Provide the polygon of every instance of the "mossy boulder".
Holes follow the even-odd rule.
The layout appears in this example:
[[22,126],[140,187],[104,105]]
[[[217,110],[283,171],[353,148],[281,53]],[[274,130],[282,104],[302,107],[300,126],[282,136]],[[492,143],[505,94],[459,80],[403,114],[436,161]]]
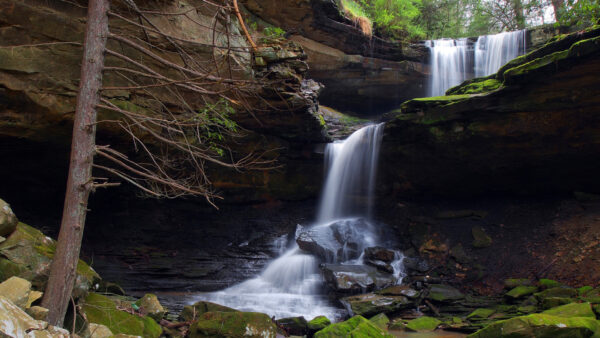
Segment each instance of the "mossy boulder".
[[429,291],[428,295],[425,297],[428,299],[440,302],[449,302],[459,300],[465,298],[464,294],[455,288],[448,285],[438,284],[432,284]]
[[388,325],[390,321],[390,319],[383,313],[381,313],[369,319],[371,322],[381,329],[385,331],[387,331]]
[[308,326],[309,332],[313,333],[323,329],[328,326],[331,325],[331,321],[325,316],[318,316],[313,319],[307,323],[307,328]]
[[543,298],[540,303],[542,309],[549,309],[568,304],[572,303],[577,301],[577,300],[573,298],[559,297],[546,297],[548,298]]
[[427,316],[423,316],[409,321],[406,325],[406,329],[413,331],[432,331],[436,329],[442,322],[436,318],[429,317]]
[[333,324],[315,333],[314,338],[327,338],[350,337],[354,338],[365,337],[393,337],[386,333],[374,324],[362,316],[357,315],[344,322]]
[[504,282],[504,287],[507,289],[514,289],[515,287],[522,286],[529,286],[533,285],[533,283],[530,279],[524,278],[509,278],[511,279],[506,279]]
[[369,316],[373,316],[380,313],[390,313],[413,306],[413,302],[402,296],[387,296],[370,293],[366,294],[353,296],[342,298],[341,302],[347,305],[353,315]]
[[222,305],[210,302],[204,301],[200,301],[191,305],[185,306],[180,314],[180,319],[187,321],[192,321],[197,319],[203,314],[207,312],[235,312],[239,311]]
[[109,298],[103,295],[95,293],[89,293],[82,306],[82,310],[89,322],[103,325],[107,327],[115,334],[124,334],[140,336],[150,338],[157,338],[161,335],[162,331],[161,327],[150,317],[137,315],[117,309],[117,304]]
[[538,281],[538,285],[539,285],[541,289],[548,289],[558,287],[562,286],[560,285],[562,284],[554,280],[548,279],[541,279]]
[[473,239],[472,246],[476,248],[485,248],[491,246],[493,241],[491,237],[487,234],[483,228],[479,226],[476,226],[472,228],[472,233]]
[[22,308],[26,308],[30,296],[32,284],[28,281],[24,279],[17,277],[12,277],[7,280],[1,283],[0,284],[0,296],[2,296],[9,300],[16,305]]
[[248,337],[275,338],[277,334],[277,326],[268,315],[262,313],[250,312],[215,312],[206,312],[199,317],[197,322],[190,327],[189,338],[212,337]]
[[10,234],[16,229],[18,222],[16,215],[13,212],[9,204],[4,201],[5,200],[0,199],[0,236],[5,237]]
[[576,289],[564,287],[554,287],[542,291],[537,293],[535,293],[535,297],[541,300],[552,297],[557,298],[570,298],[577,297],[578,293]]
[[560,306],[547,310],[541,313],[561,317],[586,317],[595,318],[595,314],[592,309],[592,305],[589,303],[572,303]]
[[514,299],[522,298],[529,295],[534,294],[539,289],[535,286],[529,286],[521,285],[523,286],[518,286],[514,288],[505,294],[505,296]]
[[532,337],[541,338],[572,337],[594,337],[600,334],[600,325],[598,321],[594,319],[585,317],[575,317],[569,318],[553,316],[545,314],[533,314],[525,316],[517,317],[506,320],[496,322],[468,336],[468,338],[499,338],[497,337],[526,338]]
[[[40,231],[24,223],[18,223],[17,228],[4,242],[0,243],[0,255],[4,257],[7,261],[0,261],[0,268],[5,268],[0,273],[5,278],[10,278],[11,274],[31,281],[35,289],[44,290],[49,273],[50,265],[56,249],[56,242],[51,238],[46,236]],[[74,298],[78,298],[83,297],[94,284],[101,279],[99,276],[91,267],[81,260],[79,260],[76,271],[77,273],[73,293]]]
[[166,313],[166,309],[161,305],[156,295],[152,294],[147,294],[134,303],[138,306],[140,312],[152,318],[159,323]]
[[287,333],[291,335],[302,336],[308,333],[308,324],[305,318],[301,316],[302,317],[291,317],[283,318],[276,320],[277,324],[284,329]]
[[593,290],[593,287],[589,286],[582,286],[584,287],[577,288],[578,295],[580,296],[584,296],[589,292]]
[[479,320],[486,319],[496,312],[496,310],[495,309],[483,308],[478,308],[465,317],[470,320]]

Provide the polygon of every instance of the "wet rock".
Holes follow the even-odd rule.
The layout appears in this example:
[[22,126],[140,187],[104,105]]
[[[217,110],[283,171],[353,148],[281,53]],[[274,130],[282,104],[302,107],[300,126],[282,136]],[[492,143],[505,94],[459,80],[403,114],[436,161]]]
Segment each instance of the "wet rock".
[[342,298],[340,301],[344,304],[351,314],[356,315],[360,315],[369,317],[381,313],[391,313],[396,311],[414,306],[414,305],[408,298],[401,296],[387,296],[370,293],[368,294],[364,294]]
[[235,312],[239,311],[222,305],[210,302],[204,301],[200,301],[190,305],[185,306],[180,314],[180,318],[185,321],[192,321],[197,319],[203,314],[207,312]]
[[392,273],[394,272],[394,268],[389,264],[383,261],[377,260],[364,260],[364,264],[366,264],[374,267],[381,271],[388,273]]
[[151,338],[157,338],[161,335],[162,331],[161,327],[151,318],[146,316],[142,317],[130,313],[117,308],[117,304],[108,297],[95,293],[90,293],[85,299],[81,309],[89,322],[103,325],[107,327],[115,334],[123,334],[139,336]]
[[5,200],[0,199],[0,236],[6,237],[13,232],[16,228],[18,221],[9,204],[4,201]]
[[410,321],[406,324],[406,328],[411,331],[432,331],[436,329],[442,322],[438,319],[426,316],[421,317],[417,318]]
[[492,245],[492,240],[490,236],[486,234],[485,230],[481,227],[477,226],[472,228],[472,233],[473,239],[472,246],[476,248],[484,248],[488,247]]
[[390,320],[384,313],[381,313],[369,319],[371,322],[382,330],[387,331]]
[[440,302],[446,302],[458,300],[465,298],[465,296],[457,289],[447,285],[439,284],[431,284],[428,295],[425,297],[428,299]]
[[331,224],[317,226],[300,233],[296,241],[301,249],[311,253],[319,257],[326,262],[330,263],[343,261],[358,258],[361,253],[361,243],[363,243],[363,232],[371,227],[370,223],[363,219],[346,219],[337,221]]
[[90,338],[106,338],[113,337],[113,334],[109,328],[101,324],[89,323],[89,326]]
[[200,316],[197,322],[190,327],[189,338],[212,337],[275,337],[277,333],[277,327],[268,315],[262,313],[248,312],[206,312]]
[[156,295],[152,294],[147,294],[134,303],[139,307],[139,311],[144,314],[150,317],[158,322],[163,318],[167,311],[160,303]]
[[468,336],[470,338],[524,337],[592,337],[596,332],[600,332],[600,324],[595,319],[578,317],[567,318],[554,316],[543,314],[530,314],[532,315],[523,316],[497,322],[490,325]]
[[396,280],[394,276],[380,271],[373,267],[364,265],[348,265],[326,264],[322,266],[322,271],[327,285],[335,291],[341,293],[355,293],[369,291],[376,289],[381,289],[395,284]]
[[528,296],[536,292],[539,289],[535,286],[529,286],[521,285],[523,286],[518,286],[514,288],[505,294],[507,297],[515,299],[522,298],[526,296]]
[[426,260],[423,259],[418,257],[405,257],[403,261],[404,268],[409,271],[413,271],[424,272],[429,271],[430,267]]
[[364,256],[366,259],[382,261],[386,263],[391,263],[395,258],[396,253],[392,250],[387,249],[382,247],[369,247],[364,250]]
[[314,336],[316,338],[325,338],[348,337],[393,337],[387,334],[382,330],[364,317],[358,315],[346,320],[348,321],[333,324],[317,332]]
[[318,331],[323,329],[331,324],[331,321],[325,316],[318,316],[313,319],[307,323],[307,326],[310,334],[313,334]]
[[392,286],[375,292],[376,294],[388,296],[403,296],[408,298],[411,299],[417,298],[420,294],[421,293],[413,289],[406,285],[395,285],[397,286]]
[[1,283],[0,284],[0,296],[2,296],[9,300],[16,305],[22,308],[26,308],[31,290],[31,283],[23,278],[16,277],[12,277],[7,280]]
[[307,334],[308,330],[308,323],[304,317],[287,317],[289,318],[284,318],[276,320],[277,324],[285,330],[288,334],[293,335],[302,336]]

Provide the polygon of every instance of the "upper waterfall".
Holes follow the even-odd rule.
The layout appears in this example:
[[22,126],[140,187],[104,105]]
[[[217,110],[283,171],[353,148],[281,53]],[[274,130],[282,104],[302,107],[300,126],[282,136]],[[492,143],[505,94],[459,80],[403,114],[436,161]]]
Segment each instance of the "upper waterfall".
[[478,37],[475,43],[471,40],[466,38],[451,40],[453,39],[430,40],[425,43],[431,53],[430,66],[430,73],[429,96],[443,96],[448,89],[474,77],[481,77],[491,75],[509,61],[525,53],[526,47],[526,30],[513,31]]

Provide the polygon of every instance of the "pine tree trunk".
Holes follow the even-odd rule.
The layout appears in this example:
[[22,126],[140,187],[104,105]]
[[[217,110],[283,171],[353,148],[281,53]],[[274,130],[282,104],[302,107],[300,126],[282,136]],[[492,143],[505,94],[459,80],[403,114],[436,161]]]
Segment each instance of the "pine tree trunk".
[[89,194],[92,188],[92,180],[91,176],[95,145],[96,106],[99,99],[99,93],[102,83],[102,72],[104,61],[104,55],[108,31],[108,22],[107,13],[109,6],[108,0],[90,0],[88,4],[88,12],[79,89],[74,122],[69,173],[62,219],[56,252],[51,267],[50,274],[43,300],[42,305],[50,310],[47,321],[54,326],[62,326],[72,292],[76,275],[76,268],[79,257],[87,209],[87,205]]

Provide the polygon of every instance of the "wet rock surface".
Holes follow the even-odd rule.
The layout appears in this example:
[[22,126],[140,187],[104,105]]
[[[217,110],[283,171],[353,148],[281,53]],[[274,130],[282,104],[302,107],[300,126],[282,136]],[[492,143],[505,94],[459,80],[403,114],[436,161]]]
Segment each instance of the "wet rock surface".
[[358,265],[324,264],[321,269],[328,285],[331,289],[338,293],[359,293],[376,289],[380,289],[395,284],[396,279],[392,274],[384,273],[373,267],[364,265]]

